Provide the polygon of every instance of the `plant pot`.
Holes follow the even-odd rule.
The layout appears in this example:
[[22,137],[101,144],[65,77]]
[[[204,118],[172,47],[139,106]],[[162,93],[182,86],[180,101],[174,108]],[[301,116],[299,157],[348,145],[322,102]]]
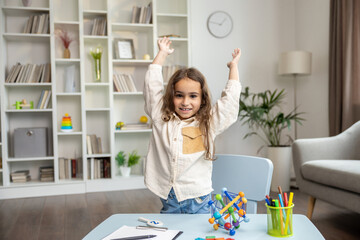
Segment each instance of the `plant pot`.
[[128,167],[121,166],[119,167],[121,175],[124,177],[129,177],[130,175],[131,169],[132,168]]
[[70,58],[71,54],[70,50],[67,48],[65,48],[63,54],[63,58]]
[[271,191],[279,192],[278,191],[278,186],[281,186],[283,192],[291,190],[290,189],[290,173],[292,158],[291,146],[285,146],[283,147],[268,147],[268,157],[273,163],[274,167],[271,185]]

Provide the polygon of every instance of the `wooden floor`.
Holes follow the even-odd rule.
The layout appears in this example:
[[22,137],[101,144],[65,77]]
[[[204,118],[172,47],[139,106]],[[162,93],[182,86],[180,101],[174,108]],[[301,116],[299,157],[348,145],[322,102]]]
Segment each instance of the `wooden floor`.
[[[161,207],[161,203],[159,199],[148,190],[133,190],[129,191],[122,191],[68,195],[6,200],[0,200],[0,239],[9,240],[25,239],[29,240],[36,239],[64,239],[69,240],[74,239],[78,240],[85,236],[89,231],[111,215],[117,213],[158,213]],[[351,240],[360,239],[360,214],[353,213],[336,207],[318,200],[316,204],[312,221],[327,240],[337,240],[342,239]],[[294,213],[301,214],[306,214],[308,196],[294,189],[294,202],[295,204]],[[258,213],[266,213],[264,202],[258,204]]]

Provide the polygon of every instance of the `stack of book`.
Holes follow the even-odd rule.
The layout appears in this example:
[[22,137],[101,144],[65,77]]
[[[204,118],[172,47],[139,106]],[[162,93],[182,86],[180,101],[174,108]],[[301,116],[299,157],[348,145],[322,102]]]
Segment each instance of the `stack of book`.
[[86,139],[87,141],[87,154],[91,155],[92,154],[101,154],[102,152],[102,147],[101,138],[96,136],[95,134],[90,134],[92,135],[87,135]]
[[51,67],[50,63],[40,64],[41,65],[33,64],[25,64],[23,65],[19,63],[17,63],[13,66],[12,66],[7,77],[5,82],[8,83],[39,83],[50,82],[51,80]]
[[152,23],[152,4],[151,2],[146,6],[133,6],[133,8],[131,22],[132,23],[148,24]]
[[93,24],[91,32],[91,35],[104,36],[106,35],[106,22],[107,24],[106,18],[102,17],[98,18],[96,18],[93,20]]
[[39,109],[46,109],[48,107],[51,95],[51,90],[42,90],[38,103],[36,108]]
[[12,182],[17,183],[21,183],[26,182],[31,180],[31,178],[29,170],[19,170],[21,171],[16,171],[10,174]]
[[49,14],[42,14],[40,15],[34,15],[30,16],[24,29],[23,33],[30,34],[45,34],[49,33]]
[[51,165],[50,167],[40,167],[40,181],[43,182],[49,182],[54,181],[54,169]]
[[168,83],[169,80],[174,73],[178,70],[184,68],[184,66],[178,65],[169,65],[167,66],[163,66],[162,70],[164,83]]
[[133,78],[131,74],[123,73],[119,73],[121,74],[113,74],[113,79],[114,91],[117,92],[137,92],[136,86],[135,86]]
[[75,159],[77,158],[71,159],[62,157],[60,158],[59,159],[59,179],[65,179],[78,178],[82,178],[83,174],[82,173],[82,158]]
[[111,168],[110,159],[107,158],[103,159],[95,158],[94,161],[94,179],[106,178],[110,178],[111,176]]

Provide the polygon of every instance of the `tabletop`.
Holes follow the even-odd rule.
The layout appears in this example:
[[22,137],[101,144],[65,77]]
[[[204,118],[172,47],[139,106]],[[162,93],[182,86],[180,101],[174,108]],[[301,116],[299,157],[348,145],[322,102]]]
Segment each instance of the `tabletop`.
[[[199,237],[204,238],[207,236],[213,236],[226,238],[241,239],[278,239],[267,234],[267,214],[246,214],[250,218],[250,222],[242,222],[239,229],[236,230],[236,234],[234,236],[230,236],[226,230],[222,229],[215,231],[212,226],[208,221],[210,214],[114,214],[105,220],[90,232],[82,239],[87,240],[92,240],[101,239],[113,232],[124,225],[136,227],[140,225],[144,225],[144,223],[137,221],[139,217],[163,222],[165,227],[169,229],[184,231],[177,239],[182,240],[193,240]],[[298,214],[293,214],[293,229],[294,235],[288,239],[310,239],[315,240],[324,238],[318,230],[306,216]]]

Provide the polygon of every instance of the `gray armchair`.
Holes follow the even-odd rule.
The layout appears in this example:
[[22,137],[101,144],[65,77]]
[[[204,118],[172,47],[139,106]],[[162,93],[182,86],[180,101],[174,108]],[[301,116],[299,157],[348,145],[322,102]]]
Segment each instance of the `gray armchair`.
[[337,136],[331,137],[308,139],[300,139],[295,141],[292,149],[294,166],[297,184],[302,192],[310,195],[307,216],[311,219],[315,204],[316,199],[320,199],[329,203],[360,213],[360,121],[359,121]]

